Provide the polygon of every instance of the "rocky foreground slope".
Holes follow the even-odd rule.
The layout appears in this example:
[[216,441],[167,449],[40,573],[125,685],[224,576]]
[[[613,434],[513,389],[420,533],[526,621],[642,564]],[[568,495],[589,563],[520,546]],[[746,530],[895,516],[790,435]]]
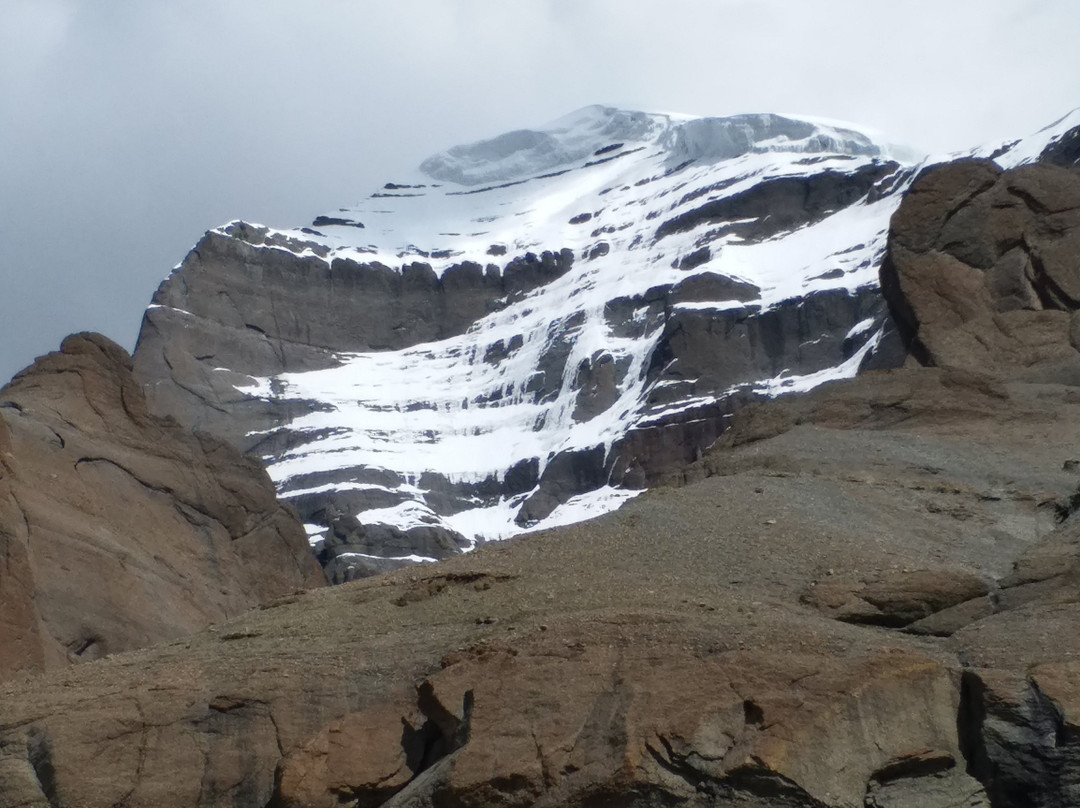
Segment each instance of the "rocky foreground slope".
[[[1080,394],[1072,376],[1069,335],[1077,306],[1068,295],[1036,294],[1011,303],[1023,289],[1065,288],[1080,275],[1080,261],[1048,262],[1059,239],[1070,239],[1080,201],[1080,175],[1043,167],[1006,173],[976,161],[921,177],[893,221],[889,260],[898,282],[885,284],[890,309],[903,314],[912,365],[739,410],[719,444],[677,475],[682,486],[652,489],[611,515],[563,529],[486,547],[442,563],[292,596],[183,640],[0,686],[0,802],[13,805],[468,806],[723,805],[773,807],[1065,808],[1080,803],[1080,438]],[[998,217],[1015,224],[1030,261],[1010,275],[1016,242],[984,236],[1005,231]],[[1008,361],[970,365],[970,348],[992,338]]]
[[257,462],[210,435],[193,435],[176,424],[153,417],[131,372],[131,359],[124,350],[99,335],[77,335],[66,339],[59,352],[43,357],[0,391],[0,674],[54,668],[184,636],[299,588],[315,586],[324,581],[294,514],[276,500],[270,481]]

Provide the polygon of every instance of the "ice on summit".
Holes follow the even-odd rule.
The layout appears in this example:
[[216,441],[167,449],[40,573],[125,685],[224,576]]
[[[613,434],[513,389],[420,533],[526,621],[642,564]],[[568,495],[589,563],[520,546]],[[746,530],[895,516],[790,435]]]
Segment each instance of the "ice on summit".
[[469,186],[528,179],[559,168],[643,146],[662,147],[672,165],[695,160],[712,161],[733,159],[749,152],[775,152],[828,153],[874,157],[882,155],[882,149],[857,128],[773,114],[748,114],[719,118],[629,111],[594,104],[539,128],[512,131],[494,138],[451,148],[424,161],[419,169],[432,179]]
[[751,114],[720,118],[700,118],[687,121],[665,132],[665,146],[670,154],[670,160],[675,163],[691,160],[715,161],[732,159],[750,152],[794,152],[810,154],[829,153],[843,155],[874,157],[882,156],[882,149],[866,135],[856,130],[814,123],[806,120],[771,114]]

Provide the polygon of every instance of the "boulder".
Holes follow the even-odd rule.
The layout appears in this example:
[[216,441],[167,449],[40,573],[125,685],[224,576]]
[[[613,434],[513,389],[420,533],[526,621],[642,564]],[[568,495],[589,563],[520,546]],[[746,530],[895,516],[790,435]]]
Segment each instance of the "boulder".
[[963,160],[926,170],[915,182],[891,221],[889,251],[881,269],[882,290],[910,354],[922,363],[981,372],[1006,373],[1033,381],[1050,381],[1080,384],[1080,354],[1070,340],[1072,318],[1080,303],[1080,174],[1054,165],[1031,165],[1004,172],[989,160]]
[[988,591],[987,585],[976,571],[960,569],[928,569],[920,570],[880,571],[854,578],[834,577],[813,586],[804,596],[804,601],[843,621],[890,627],[904,627],[947,609],[986,595]]

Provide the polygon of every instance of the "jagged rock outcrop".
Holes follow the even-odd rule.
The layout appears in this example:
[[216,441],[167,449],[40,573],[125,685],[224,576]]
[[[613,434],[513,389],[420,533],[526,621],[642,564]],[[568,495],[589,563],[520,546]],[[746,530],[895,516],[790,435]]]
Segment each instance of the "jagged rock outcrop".
[[[420,750],[423,724],[401,733],[411,707],[372,709],[333,725],[283,763],[279,793],[281,806],[334,806],[343,795],[375,804],[393,796],[392,804],[527,805],[640,804],[674,801],[689,805],[731,804],[860,804],[874,781],[909,763],[908,778],[942,774],[935,787],[951,793],[957,804],[982,792],[979,784],[956,767],[961,754],[950,729],[937,720],[956,709],[956,688],[948,669],[933,658],[896,649],[849,660],[843,668],[814,653],[782,657],[766,651],[734,653],[726,658],[698,659],[653,641],[607,648],[589,643],[570,644],[549,630],[518,646],[461,653],[421,686],[418,704],[427,703],[429,725],[446,716],[438,738],[447,742],[440,754],[425,762]],[[349,737],[344,727],[362,725],[368,732]],[[381,750],[363,753],[373,737],[382,740]],[[550,691],[552,676],[566,684],[557,694]],[[534,695],[546,690],[547,710]],[[847,687],[853,695],[836,703]]]
[[325,581],[311,558],[297,517],[277,502],[270,481],[257,463],[211,435],[188,433],[174,423],[150,416],[125,351],[101,336],[82,334],[65,339],[60,351],[41,358],[0,391],[0,536],[5,564],[0,570],[0,674],[54,668],[176,638],[238,614],[266,600]]
[[1026,379],[1080,383],[1080,331],[1073,314],[1080,306],[1080,272],[1076,257],[1080,252],[1080,173],[1052,165],[1032,165],[1005,172],[989,161],[958,161],[926,171],[914,184],[892,221],[889,252],[882,270],[882,288],[910,353],[923,363],[986,372],[999,372]]

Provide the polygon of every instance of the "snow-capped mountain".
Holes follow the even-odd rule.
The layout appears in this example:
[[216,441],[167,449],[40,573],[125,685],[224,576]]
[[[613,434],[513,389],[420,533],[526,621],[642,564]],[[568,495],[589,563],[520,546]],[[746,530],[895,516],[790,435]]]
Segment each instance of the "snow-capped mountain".
[[[416,176],[393,181],[355,206],[317,217],[311,226],[287,231],[237,221],[207,234],[159,289],[144,321],[135,360],[155,408],[262,455],[282,496],[299,509],[323,558],[337,578],[458,552],[484,540],[575,521],[609,510],[700,452],[721,433],[732,410],[752,398],[800,391],[890,361],[888,316],[876,285],[890,217],[918,167],[908,156],[847,125],[779,115],[696,118],[595,106],[542,126],[451,149],[425,160]],[[1037,157],[1080,125],[1075,115],[1031,138],[979,153],[1011,166]]]

